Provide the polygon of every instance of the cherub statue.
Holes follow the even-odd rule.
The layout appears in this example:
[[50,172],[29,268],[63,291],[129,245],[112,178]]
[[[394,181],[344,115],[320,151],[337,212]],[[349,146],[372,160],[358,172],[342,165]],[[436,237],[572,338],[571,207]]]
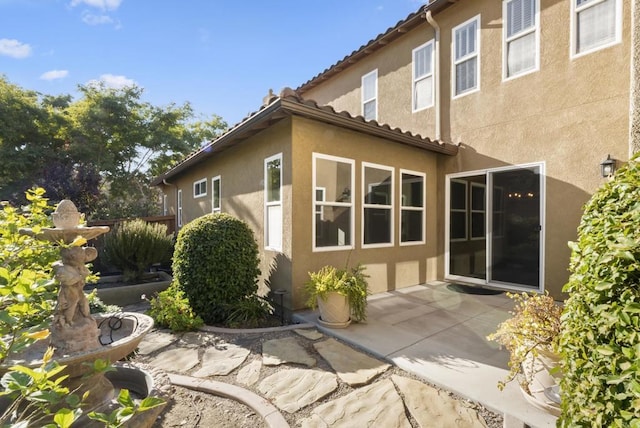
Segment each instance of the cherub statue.
[[58,324],[60,327],[71,326],[78,317],[90,318],[89,304],[83,291],[86,277],[91,273],[84,263],[94,260],[97,256],[97,250],[92,247],[67,247],[61,249],[61,261],[54,262],[52,266],[54,271],[55,277],[60,282],[60,287],[58,295],[58,302],[55,309],[54,322]]

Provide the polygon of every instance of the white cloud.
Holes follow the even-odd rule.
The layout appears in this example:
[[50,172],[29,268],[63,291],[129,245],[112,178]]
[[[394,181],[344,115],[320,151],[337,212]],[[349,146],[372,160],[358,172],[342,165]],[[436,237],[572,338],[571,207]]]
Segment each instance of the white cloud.
[[106,87],[116,89],[121,89],[125,87],[137,86],[137,83],[132,79],[127,78],[121,75],[104,74],[97,80],[92,80],[87,83],[89,85],[98,85],[102,82]]
[[52,70],[44,73],[40,76],[40,79],[45,80],[52,80],[61,79],[67,76],[68,74],[68,70]]
[[74,7],[83,4],[103,10],[115,10],[119,7],[123,0],[71,0],[71,6]]
[[31,55],[31,46],[14,39],[0,39],[0,55],[3,55],[21,59],[21,58],[25,58]]
[[82,21],[89,25],[95,25],[110,24],[114,22],[110,16],[106,15],[96,15],[92,14],[85,10],[82,14]]

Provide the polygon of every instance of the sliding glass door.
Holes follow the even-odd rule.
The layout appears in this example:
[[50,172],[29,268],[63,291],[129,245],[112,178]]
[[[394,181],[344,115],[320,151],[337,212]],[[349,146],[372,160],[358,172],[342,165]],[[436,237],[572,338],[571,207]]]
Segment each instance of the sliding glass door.
[[447,278],[466,280],[473,283],[486,284],[508,288],[541,288],[542,278],[542,209],[543,193],[541,165],[505,168],[463,174],[453,174],[447,177],[448,215],[446,274]]

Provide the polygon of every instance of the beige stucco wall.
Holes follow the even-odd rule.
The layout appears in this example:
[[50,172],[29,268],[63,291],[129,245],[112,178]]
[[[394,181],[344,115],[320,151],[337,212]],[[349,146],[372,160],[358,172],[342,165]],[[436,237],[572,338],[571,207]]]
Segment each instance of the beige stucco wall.
[[[196,218],[211,212],[211,178],[221,175],[221,211],[235,216],[247,222],[253,231],[260,250],[262,291],[267,292],[264,280],[270,278],[274,289],[288,286],[289,280],[285,271],[291,268],[282,260],[291,259],[291,155],[290,120],[286,119],[263,131],[245,141],[190,168],[182,174],[169,180],[171,186],[161,186],[163,192],[169,195],[170,213],[176,214],[176,189],[183,189],[183,225]],[[283,231],[282,253],[264,249],[264,159],[282,152],[282,177]],[[193,182],[207,177],[207,196],[202,198],[193,198]],[[274,276],[272,272],[278,263],[280,271]]]
[[[292,281],[294,301],[293,306],[298,309],[303,307],[305,296],[303,290],[309,272],[317,270],[326,265],[342,267],[348,263],[353,267],[359,262],[365,263],[371,290],[375,293],[418,284],[437,278],[437,237],[439,233],[436,229],[436,167],[438,154],[369,136],[307,119],[294,117],[292,129],[293,188],[292,225],[293,240],[292,244],[293,264]],[[355,189],[352,195],[354,201],[355,219],[354,249],[334,251],[313,251],[312,240],[313,197],[312,156],[314,152],[343,158],[354,159]],[[362,248],[362,161],[394,167],[394,243],[391,247],[375,248]],[[406,246],[400,246],[398,242],[399,214],[399,180],[401,168],[426,173],[426,244]]]
[[[540,70],[508,81],[502,80],[502,2],[493,0],[459,1],[435,17],[441,28],[441,51],[442,137],[445,141],[463,144],[456,158],[446,158],[439,164],[440,178],[438,186],[440,208],[444,206],[444,174],[539,162],[546,171],[545,287],[558,297],[566,279],[569,257],[567,241],[574,239],[583,204],[603,181],[599,173],[599,163],[609,155],[621,161],[628,160],[629,142],[629,90],[631,11],[630,0],[623,0],[623,34],[621,43],[580,57],[570,58],[570,1],[541,0]],[[428,136],[434,136],[434,108],[411,114],[411,50],[434,37],[432,28],[426,23],[306,93],[305,97],[333,105],[337,109],[360,113],[360,79],[363,74],[378,68],[378,121]],[[451,28],[481,13],[480,91],[455,99],[451,98]],[[438,212],[438,230],[444,230],[443,207]],[[440,254],[444,253],[444,241],[437,247]],[[439,266],[440,275],[445,274],[442,259]]]

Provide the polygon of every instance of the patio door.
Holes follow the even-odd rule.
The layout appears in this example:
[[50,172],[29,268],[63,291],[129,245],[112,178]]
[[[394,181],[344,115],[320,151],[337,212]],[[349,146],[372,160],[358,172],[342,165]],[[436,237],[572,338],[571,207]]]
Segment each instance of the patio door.
[[502,288],[529,289],[542,289],[542,265],[543,187],[541,165],[531,165],[449,175],[447,181],[447,214],[446,277],[479,284],[488,284]]

